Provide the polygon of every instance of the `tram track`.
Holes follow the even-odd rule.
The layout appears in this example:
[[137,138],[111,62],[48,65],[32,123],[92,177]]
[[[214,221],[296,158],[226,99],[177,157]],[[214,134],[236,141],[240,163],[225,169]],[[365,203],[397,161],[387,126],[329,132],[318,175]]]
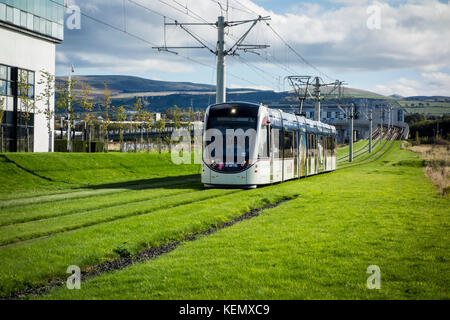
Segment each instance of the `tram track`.
[[367,158],[356,163],[350,163],[344,166],[338,168],[335,170],[340,170],[354,167],[374,162],[380,159],[391,150],[395,143],[402,134],[403,133],[395,131],[390,134],[390,135],[389,139],[385,140],[385,144],[378,150]]

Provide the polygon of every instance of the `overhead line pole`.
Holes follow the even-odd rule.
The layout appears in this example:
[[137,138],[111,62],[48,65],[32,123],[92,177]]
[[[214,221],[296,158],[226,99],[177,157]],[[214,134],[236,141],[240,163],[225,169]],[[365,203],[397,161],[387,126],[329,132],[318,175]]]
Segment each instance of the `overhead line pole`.
[[225,20],[223,16],[219,16],[217,24],[218,30],[217,51],[216,56],[217,54],[217,63],[216,96],[216,103],[221,103],[226,101],[226,88],[225,55],[225,43],[224,36],[225,24]]
[[353,162],[353,144],[354,134],[353,130],[354,126],[353,127],[354,113],[354,108],[353,103],[350,108],[350,119],[349,138],[349,162]]
[[[216,23],[180,23],[176,21],[173,23],[166,23],[163,25],[175,25],[180,27],[198,42],[202,45],[200,48],[207,48],[209,51],[217,56],[217,61],[216,96],[216,103],[221,103],[226,102],[226,55],[238,55],[236,50],[242,50],[247,51],[249,48],[253,50],[258,49],[263,49],[269,47],[268,45],[256,45],[242,44],[249,33],[258,22],[270,20],[270,17],[264,17],[260,16],[256,19],[237,21],[225,21],[224,16],[219,16]],[[218,30],[216,51],[210,48],[197,36],[191,31],[186,28],[189,25],[215,25]],[[225,28],[244,24],[253,22],[249,29],[237,40],[235,44],[228,49],[226,49],[225,36]],[[200,47],[169,47],[165,45],[158,47],[152,47],[160,51],[172,52],[178,54],[168,49],[196,49]]]
[[[346,105],[342,105],[342,107],[339,102],[338,104],[338,108],[345,113],[349,121],[348,135],[349,139],[349,162],[353,162],[353,148],[354,128],[354,123],[353,123],[355,115],[354,104],[352,103]],[[336,86],[338,87],[339,99],[343,99],[344,97],[344,82],[340,81],[336,81]]]
[[384,113],[384,109],[385,108],[381,107],[380,114],[380,121],[381,127],[380,125],[381,130],[380,135],[380,145],[381,145],[383,138],[383,123]]
[[369,116],[370,126],[369,143],[369,153],[372,153],[372,139],[373,129],[372,125],[373,117],[373,113],[372,109],[370,109]]

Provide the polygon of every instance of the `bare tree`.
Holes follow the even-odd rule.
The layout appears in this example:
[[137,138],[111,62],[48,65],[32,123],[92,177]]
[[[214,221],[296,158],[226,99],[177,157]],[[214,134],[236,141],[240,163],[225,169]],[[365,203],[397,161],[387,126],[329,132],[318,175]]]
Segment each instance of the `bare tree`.
[[55,76],[45,70],[41,70],[41,77],[38,84],[43,86],[43,90],[36,100],[42,101],[45,105],[45,109],[41,112],[46,116],[47,125],[49,140],[48,151],[52,153],[52,144],[53,140],[52,129],[52,122],[54,118],[55,113],[53,108],[51,107],[53,102],[55,85]]

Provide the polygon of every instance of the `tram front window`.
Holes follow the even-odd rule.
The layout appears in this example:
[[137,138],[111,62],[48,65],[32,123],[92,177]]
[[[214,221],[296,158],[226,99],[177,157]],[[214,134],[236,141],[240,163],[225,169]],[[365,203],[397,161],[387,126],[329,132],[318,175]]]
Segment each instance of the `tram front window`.
[[[212,169],[216,171],[230,173],[244,171],[250,164],[250,157],[255,147],[257,117],[239,116],[232,108],[228,116],[209,116],[206,129],[211,133],[211,139],[206,139],[205,144],[205,153],[204,158],[207,165]],[[221,139],[217,137],[219,134]]]

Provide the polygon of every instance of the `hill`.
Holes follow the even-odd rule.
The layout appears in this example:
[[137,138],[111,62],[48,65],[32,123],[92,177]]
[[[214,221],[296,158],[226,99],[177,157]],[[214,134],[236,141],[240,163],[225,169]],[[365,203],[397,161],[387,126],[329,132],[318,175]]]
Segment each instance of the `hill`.
[[[113,75],[94,75],[82,76],[72,76],[75,80],[89,84],[93,88],[92,93],[95,102],[100,101],[104,88],[104,83],[106,83],[111,91],[113,105],[123,105],[131,108],[137,96],[142,98],[145,106],[155,112],[161,112],[174,105],[177,105],[183,108],[191,107],[195,110],[203,110],[208,105],[215,102],[215,86],[213,85],[188,82],[177,82],[153,80],[133,76]],[[257,103],[267,102],[297,103],[297,99],[292,91],[279,92],[245,88],[227,88],[228,100],[233,101],[245,101]],[[353,88],[346,88],[345,93],[348,97],[383,99],[388,98],[369,91]],[[61,84],[68,79],[66,77],[57,77],[57,82]],[[80,94],[80,85],[75,89],[75,94]],[[76,112],[82,111],[75,106]]]
[[[117,106],[122,105],[129,110],[133,105],[137,97],[141,97],[146,108],[154,112],[162,112],[174,105],[184,108],[191,107],[195,110],[203,110],[210,104],[215,102],[215,85],[187,82],[161,81],[132,76],[116,75],[82,75],[73,77],[76,81],[88,83],[93,88],[92,93],[95,103],[100,101],[104,88],[105,82],[111,91],[112,105]],[[438,115],[448,113],[447,105],[443,108],[436,108],[450,101],[449,97],[402,97],[398,95],[393,95],[388,97],[365,90],[345,87],[346,103],[353,103],[358,104],[365,99],[376,100],[376,103],[391,102],[394,106],[407,108],[407,112]],[[269,90],[263,90],[244,88],[227,89],[227,100],[232,101],[245,101],[257,103],[266,103],[297,104],[298,100],[292,91],[277,92]],[[406,104],[426,101],[438,103],[439,105],[432,105],[433,109],[412,109]],[[68,77],[57,77],[57,82],[62,83]],[[81,87],[77,86],[74,94],[79,94]],[[75,112],[83,112],[79,107],[75,106]],[[97,107],[94,111],[102,111]],[[309,100],[304,106],[310,105]],[[333,104],[336,101],[330,100]],[[322,92],[327,93],[326,89]]]

